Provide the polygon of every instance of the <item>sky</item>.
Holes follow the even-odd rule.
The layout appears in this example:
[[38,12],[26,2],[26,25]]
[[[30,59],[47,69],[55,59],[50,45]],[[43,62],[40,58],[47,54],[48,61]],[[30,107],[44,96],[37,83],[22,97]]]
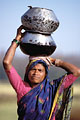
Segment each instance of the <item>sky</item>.
[[[3,51],[7,52],[6,51],[10,45],[12,40],[15,38],[17,29],[22,23],[21,22],[21,17],[28,9],[27,5],[28,6],[39,7],[43,8],[47,8],[53,10],[58,19],[60,23],[59,27],[58,28],[55,32],[52,33],[52,36],[57,46],[57,48],[55,52],[55,54],[59,53],[64,55],[71,54],[76,55],[76,54],[80,55],[80,0],[0,0],[0,52]],[[19,47],[17,50],[17,53],[18,55],[22,55],[23,54],[20,49]]]

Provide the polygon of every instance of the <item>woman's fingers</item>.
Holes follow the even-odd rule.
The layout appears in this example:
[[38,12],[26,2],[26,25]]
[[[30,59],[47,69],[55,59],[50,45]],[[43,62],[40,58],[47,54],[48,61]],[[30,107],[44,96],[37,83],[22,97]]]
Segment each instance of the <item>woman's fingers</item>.
[[59,67],[62,62],[62,60],[60,59],[56,59],[55,62],[55,66]]
[[58,67],[59,67],[62,62],[62,60],[60,59],[55,59],[51,57],[49,58],[52,63],[53,64]]
[[25,31],[23,32],[21,31],[26,29],[25,28],[22,24],[17,30],[17,32],[16,39],[20,41],[22,37],[23,37],[26,32]]
[[54,63],[55,65],[55,60],[57,60],[51,57],[49,58],[53,65]]
[[17,34],[21,34],[22,29],[24,29],[24,26],[22,24],[17,30]]

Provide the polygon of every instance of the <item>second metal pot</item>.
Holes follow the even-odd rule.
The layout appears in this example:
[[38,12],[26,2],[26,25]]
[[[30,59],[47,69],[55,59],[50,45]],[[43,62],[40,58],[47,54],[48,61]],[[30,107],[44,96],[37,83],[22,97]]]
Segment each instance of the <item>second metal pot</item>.
[[22,39],[21,44],[20,42],[20,47],[23,53],[33,56],[39,56],[37,55],[44,56],[48,56],[52,54],[55,50],[56,49],[56,45],[51,35],[46,35],[35,33],[33,33],[27,32],[23,38]]

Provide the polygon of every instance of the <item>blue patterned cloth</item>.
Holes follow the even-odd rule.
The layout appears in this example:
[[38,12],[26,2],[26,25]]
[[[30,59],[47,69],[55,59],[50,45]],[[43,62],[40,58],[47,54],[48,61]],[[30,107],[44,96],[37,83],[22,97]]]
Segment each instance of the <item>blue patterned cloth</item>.
[[[42,82],[36,87],[32,89],[27,93],[26,92],[25,96],[23,96],[18,105],[18,116],[19,116],[18,120],[48,120],[50,115],[53,103],[57,89],[61,80],[62,80],[63,76],[56,80],[54,80],[53,84],[50,83],[48,75],[48,67],[46,63],[42,60],[38,60],[33,62],[29,65],[29,67],[27,73],[27,75],[29,71],[37,64],[41,62],[42,63],[43,63],[46,69],[47,73],[47,75],[43,81],[44,82]],[[52,116],[53,118],[55,114],[53,114]]]

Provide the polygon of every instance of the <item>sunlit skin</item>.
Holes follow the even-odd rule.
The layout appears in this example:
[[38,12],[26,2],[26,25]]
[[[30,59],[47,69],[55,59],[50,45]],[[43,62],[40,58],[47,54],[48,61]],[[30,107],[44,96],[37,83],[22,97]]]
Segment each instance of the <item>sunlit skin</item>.
[[41,64],[40,63],[36,65],[29,71],[28,78],[30,82],[32,87],[33,87],[38,84],[42,82],[44,79],[46,75],[45,67]]

